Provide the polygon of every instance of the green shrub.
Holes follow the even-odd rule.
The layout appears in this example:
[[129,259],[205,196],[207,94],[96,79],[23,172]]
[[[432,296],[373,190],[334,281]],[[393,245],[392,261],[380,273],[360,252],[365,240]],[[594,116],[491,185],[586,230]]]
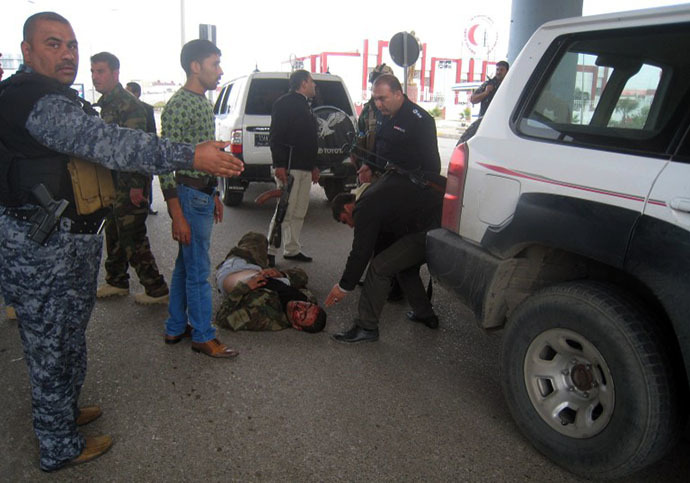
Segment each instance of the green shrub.
[[441,108],[437,106],[436,106],[428,111],[428,112],[433,118],[437,119],[441,117],[443,113]]

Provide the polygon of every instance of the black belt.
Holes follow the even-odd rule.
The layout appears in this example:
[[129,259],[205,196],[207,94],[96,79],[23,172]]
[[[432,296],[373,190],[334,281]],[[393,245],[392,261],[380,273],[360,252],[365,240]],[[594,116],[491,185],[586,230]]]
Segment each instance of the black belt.
[[189,188],[197,190],[211,196],[213,195],[215,191],[215,187],[210,187],[200,188],[192,186],[187,185],[183,183],[180,183],[180,184]]
[[213,195],[215,191],[216,185],[215,180],[210,180],[210,183],[208,178],[198,178],[177,174],[175,178],[177,183],[185,186],[189,188],[195,189],[209,195]]
[[[105,219],[103,218],[91,220],[86,220],[82,219],[74,220],[62,215],[58,224],[58,230],[74,234],[96,234],[100,232],[103,226]],[[32,208],[24,208],[4,207],[4,213],[21,221],[30,222],[33,216],[42,208],[38,207]]]

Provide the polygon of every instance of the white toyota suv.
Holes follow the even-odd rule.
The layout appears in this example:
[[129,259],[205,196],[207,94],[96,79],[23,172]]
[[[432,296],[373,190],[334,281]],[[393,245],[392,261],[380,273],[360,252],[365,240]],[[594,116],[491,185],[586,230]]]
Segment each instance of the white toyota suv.
[[427,234],[427,251],[430,273],[472,309],[481,328],[505,328],[502,353],[502,384],[507,403],[519,428],[537,449],[568,470],[587,477],[620,477],[659,460],[672,446],[687,425],[690,364],[690,54],[690,5],[680,6],[553,21],[542,26],[527,43],[501,85],[475,137],[455,149],[449,165],[442,227]]
[[[245,170],[239,178],[219,178],[219,186],[223,202],[229,206],[239,205],[242,201],[244,192],[250,182],[273,182],[269,139],[272,105],[277,98],[288,92],[289,72],[256,72],[233,80],[224,85],[214,107],[216,122],[216,139],[231,141],[230,151],[245,162]],[[338,194],[356,186],[356,173],[347,155],[349,151],[349,141],[355,134],[355,110],[344,82],[337,75],[312,73],[317,87],[317,96],[312,101],[312,107],[319,122],[319,166],[322,174],[319,184],[323,186],[329,201]],[[338,133],[334,132],[333,121],[345,121],[339,126]],[[330,134],[329,139],[323,139],[326,134]]]

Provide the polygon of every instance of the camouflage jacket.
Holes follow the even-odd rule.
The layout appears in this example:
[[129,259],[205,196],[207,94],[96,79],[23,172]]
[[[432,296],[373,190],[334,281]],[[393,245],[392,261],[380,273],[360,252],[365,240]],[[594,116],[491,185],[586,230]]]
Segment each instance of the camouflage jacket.
[[356,164],[358,168],[364,163],[370,166],[375,173],[384,171],[379,167],[374,155],[376,131],[381,124],[381,116],[380,112],[376,106],[372,97],[364,106],[358,118],[357,127],[358,132],[357,147],[364,150],[354,153],[357,155]]
[[[110,124],[116,124],[121,127],[146,131],[146,111],[143,105],[131,94],[124,89],[119,82],[113,90],[102,96],[95,105],[101,107],[101,118],[106,122]],[[121,172],[116,172],[117,190],[124,192],[128,195],[131,188],[137,188],[146,189],[149,184],[148,177],[137,173],[119,171]]]
[[[215,120],[212,105],[206,97],[181,87],[169,100],[162,113],[161,120],[161,136],[176,142],[183,142],[195,144],[215,139]],[[159,177],[163,195],[166,200],[177,197],[176,184],[174,173]],[[209,185],[215,185],[215,179],[205,173],[194,170],[181,170],[177,172],[187,177],[202,178],[207,180]]]
[[[235,287],[225,298],[215,317],[217,326],[233,330],[274,331],[292,327],[286,316],[277,293],[271,290],[261,288],[254,290],[250,290],[247,284],[240,282]],[[315,297],[305,288],[308,278],[305,272],[297,267],[285,271],[291,286],[298,289],[308,297],[312,302],[316,302]]]

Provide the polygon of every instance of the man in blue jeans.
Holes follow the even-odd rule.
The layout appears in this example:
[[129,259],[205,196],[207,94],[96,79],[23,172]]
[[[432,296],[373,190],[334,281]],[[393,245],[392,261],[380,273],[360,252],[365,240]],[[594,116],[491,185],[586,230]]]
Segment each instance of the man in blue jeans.
[[[222,221],[223,207],[217,196],[215,177],[193,170],[180,170],[175,173],[160,176],[161,187],[172,219],[172,237],[180,244],[170,288],[169,317],[166,322],[165,343],[176,344],[186,337],[192,336],[192,350],[217,358],[233,358],[239,354],[217,339],[215,329],[212,325],[212,291],[208,278],[210,274],[209,248],[213,223]],[[215,136],[215,125],[212,105],[204,95],[207,90],[215,89],[223,73],[220,67],[220,50],[209,41],[198,39],[189,42],[182,47],[181,64],[187,76],[186,84],[174,94],[167,104],[162,114],[162,137],[177,141],[188,140],[212,140]]]

